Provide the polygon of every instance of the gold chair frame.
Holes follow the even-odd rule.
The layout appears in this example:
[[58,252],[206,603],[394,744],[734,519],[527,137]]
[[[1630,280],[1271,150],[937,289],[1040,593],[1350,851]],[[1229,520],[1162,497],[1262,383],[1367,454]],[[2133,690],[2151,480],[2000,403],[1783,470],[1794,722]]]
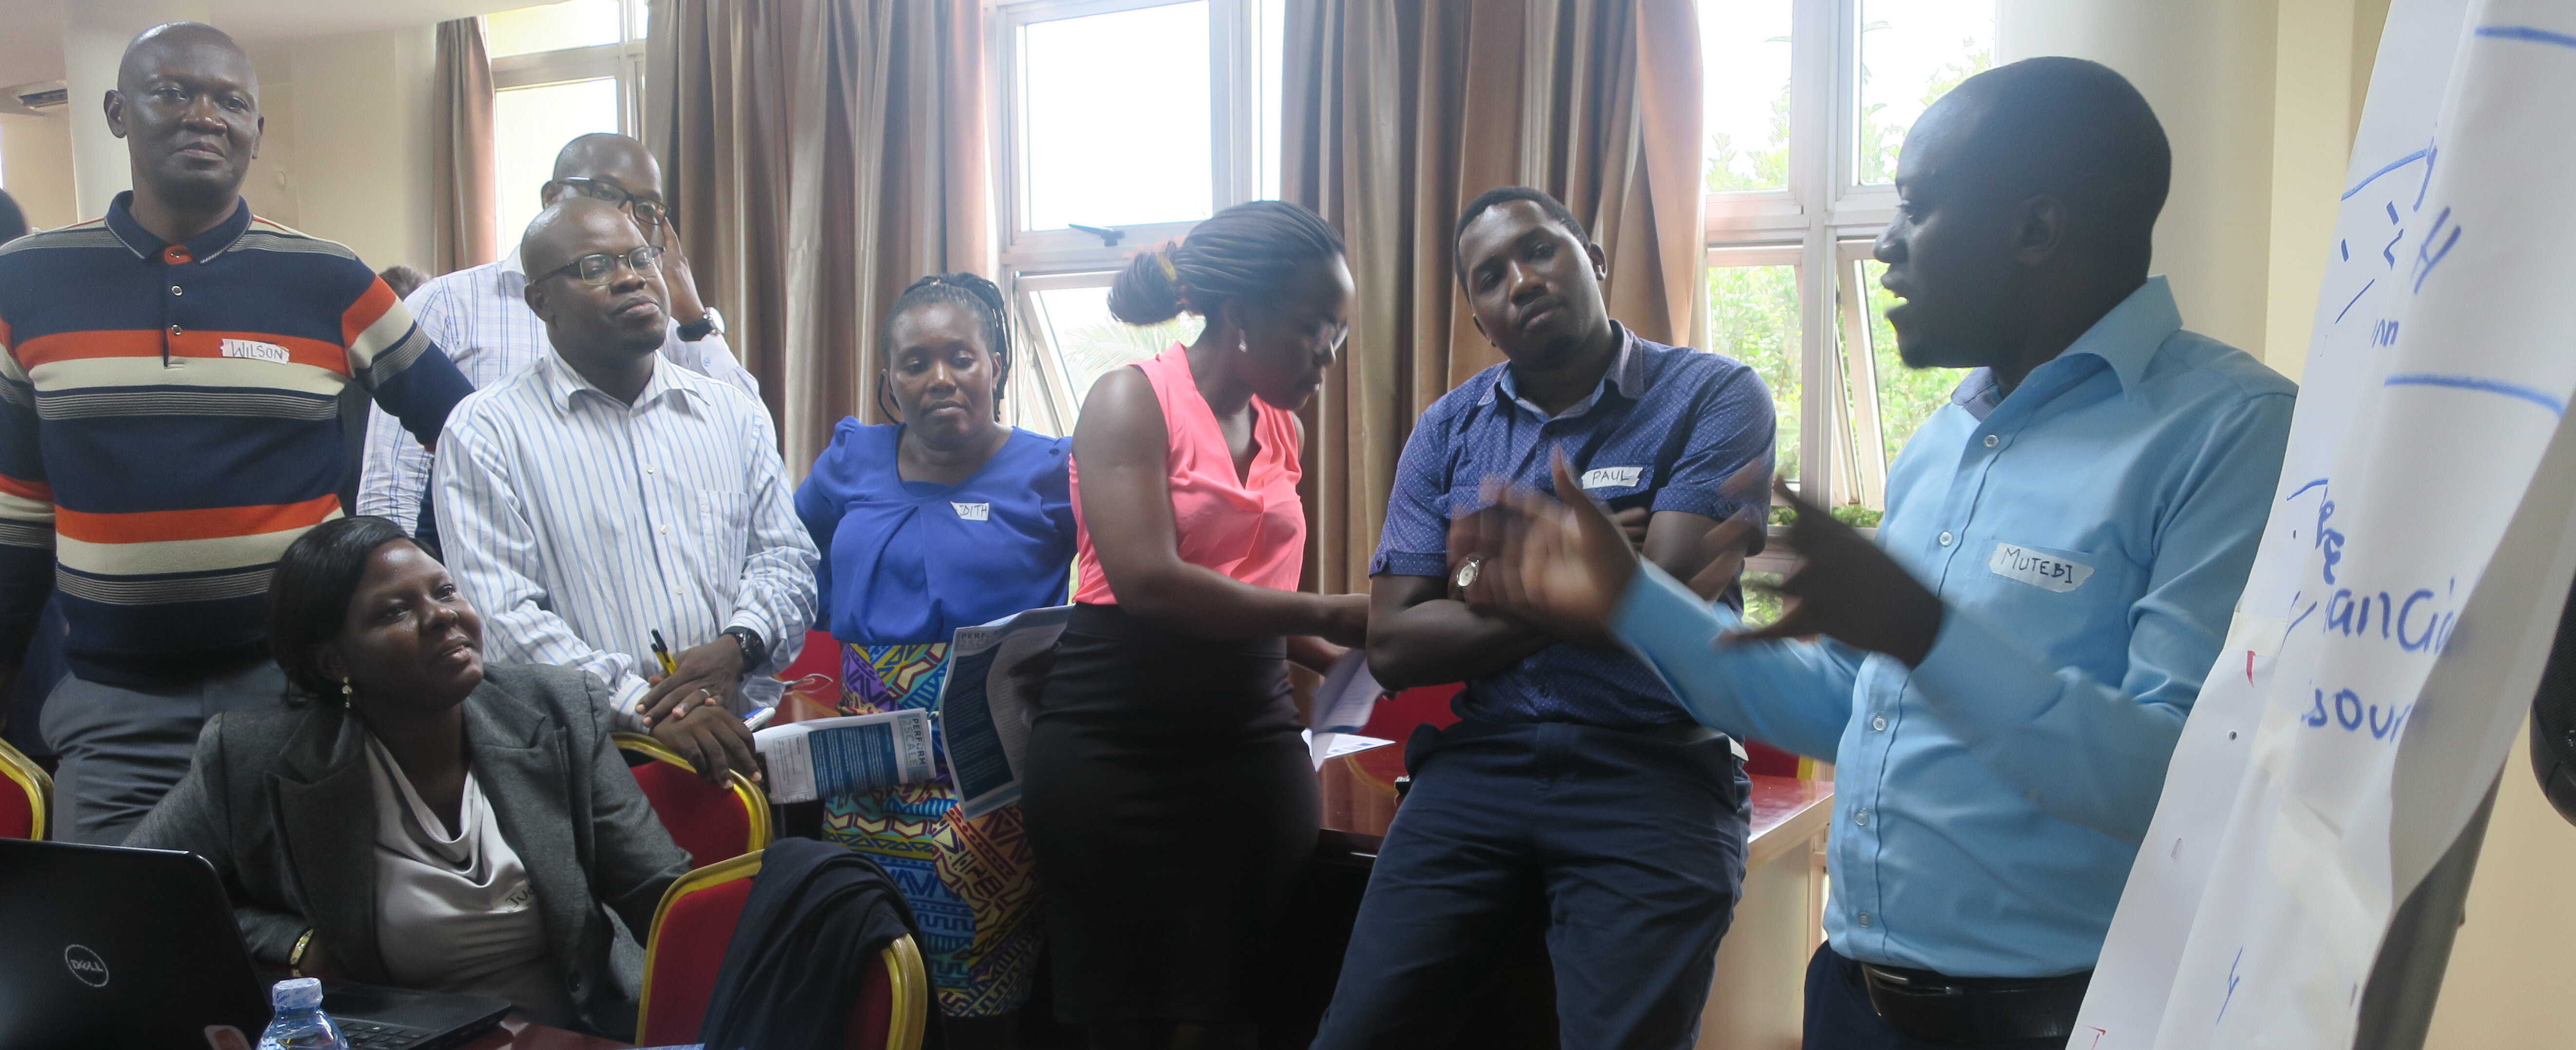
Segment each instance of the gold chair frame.
[[[925,1037],[930,1001],[929,983],[923,957],[914,938],[906,933],[887,946],[879,955],[887,971],[891,995],[886,1050],[919,1050]],[[691,871],[674,881],[656,906],[652,934],[657,940],[664,920],[675,901],[685,894],[740,879],[752,878],[760,870],[763,853],[753,852]],[[636,1025],[639,1037],[642,1033],[651,1002],[654,963],[658,956],[648,941]]]
[[[727,787],[743,803],[751,826],[743,853],[757,853],[771,842],[773,818],[765,790],[739,770],[728,770]],[[625,732],[612,733],[612,740],[620,750],[643,755],[654,761],[675,765],[696,775],[697,771],[693,763],[648,735]]]
[[40,841],[48,838],[50,810],[54,795],[52,779],[43,769],[22,753],[4,741],[0,741],[0,779],[5,779],[28,796],[32,812],[29,838]]

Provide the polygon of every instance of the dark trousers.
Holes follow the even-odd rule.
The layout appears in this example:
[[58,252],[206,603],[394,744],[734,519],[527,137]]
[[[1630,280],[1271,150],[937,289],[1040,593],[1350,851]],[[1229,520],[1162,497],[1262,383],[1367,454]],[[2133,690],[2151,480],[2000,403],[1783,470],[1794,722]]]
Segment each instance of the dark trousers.
[[263,661],[249,668],[218,674],[190,684],[139,690],[87,681],[74,674],[63,678],[47,701],[42,717],[43,736],[58,750],[61,761],[55,776],[55,839],[66,841],[116,846],[190,770],[201,729],[208,718],[224,711],[269,709],[281,706],[287,682],[274,662]]
[[1829,945],[1820,947],[1812,959],[1806,978],[1803,1050],[1962,1050],[2062,1050],[2069,1041],[2063,1038],[2006,1040],[1967,1044],[1934,1042],[1905,1036],[1879,1017],[1870,1003],[1859,963],[1838,954]]
[[1691,1046],[1712,977],[1714,954],[1740,892],[1749,815],[1749,783],[1723,737],[1683,743],[1632,733],[1564,723],[1505,725],[1463,723],[1443,731],[1435,744],[1408,749],[1414,780],[1374,864],[1334,997],[1313,1045],[1319,1050],[1434,1046],[1500,955],[1529,923],[1545,920],[1563,1047],[1648,1050]]

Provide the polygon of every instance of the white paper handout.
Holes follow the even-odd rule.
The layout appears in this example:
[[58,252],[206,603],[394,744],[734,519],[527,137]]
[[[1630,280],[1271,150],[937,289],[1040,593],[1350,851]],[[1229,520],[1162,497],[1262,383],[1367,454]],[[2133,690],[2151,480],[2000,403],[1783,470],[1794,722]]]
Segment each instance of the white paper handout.
[[812,801],[822,797],[842,797],[905,783],[923,782],[935,777],[928,711],[910,710],[812,720],[761,729],[754,734],[754,743],[765,764],[769,798],[781,803]]
[[1302,732],[1309,747],[1312,764],[1318,770],[1328,761],[1334,758],[1392,744],[1393,740],[1346,733],[1319,732],[1308,730]]
[[1309,727],[1321,733],[1354,733],[1367,724],[1377,702],[1384,693],[1369,670],[1364,648],[1352,648],[1339,657],[1328,670],[1322,683],[1313,694]]
[[937,703],[950,772],[957,780],[960,812],[972,819],[1019,800],[1029,730],[1045,680],[1045,657],[1052,651],[1071,615],[1072,605],[1034,609],[976,627],[957,629],[948,649],[949,666]]

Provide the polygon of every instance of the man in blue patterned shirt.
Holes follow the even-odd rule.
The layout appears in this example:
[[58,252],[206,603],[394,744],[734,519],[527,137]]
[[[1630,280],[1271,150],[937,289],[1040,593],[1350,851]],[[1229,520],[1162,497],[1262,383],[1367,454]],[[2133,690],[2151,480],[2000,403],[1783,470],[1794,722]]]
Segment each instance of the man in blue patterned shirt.
[[1372,576],[1371,668],[1387,688],[1465,680],[1454,727],[1418,730],[1406,751],[1414,784],[1378,855],[1335,996],[1315,1044],[1319,1048],[1420,1046],[1436,1041],[1499,952],[1532,923],[1547,922],[1564,1045],[1634,1048],[1690,1046],[1743,873],[1749,790],[1737,744],[1697,724],[1650,668],[1615,648],[1575,646],[1524,621],[1456,601],[1447,542],[1451,517],[1473,511],[1490,476],[1546,489],[1553,454],[1574,462],[1585,494],[1609,505],[1650,560],[1687,579],[1703,568],[1697,542],[1723,519],[1764,514],[1774,421],[1768,390],[1748,367],[1716,355],[1652,343],[1608,318],[1602,299],[1605,257],[1561,203],[1535,190],[1510,186],[1485,193],[1465,209],[1455,234],[1459,273],[1479,330],[1508,358],[1445,395],[1423,415],[1404,447]]

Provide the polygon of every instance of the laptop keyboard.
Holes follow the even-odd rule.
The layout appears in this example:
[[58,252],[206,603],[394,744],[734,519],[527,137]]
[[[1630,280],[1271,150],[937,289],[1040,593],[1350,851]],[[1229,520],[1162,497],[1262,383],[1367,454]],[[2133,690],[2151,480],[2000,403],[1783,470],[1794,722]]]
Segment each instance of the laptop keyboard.
[[418,1044],[423,1034],[419,1029],[383,1024],[361,1020],[334,1018],[351,1050],[405,1050]]

